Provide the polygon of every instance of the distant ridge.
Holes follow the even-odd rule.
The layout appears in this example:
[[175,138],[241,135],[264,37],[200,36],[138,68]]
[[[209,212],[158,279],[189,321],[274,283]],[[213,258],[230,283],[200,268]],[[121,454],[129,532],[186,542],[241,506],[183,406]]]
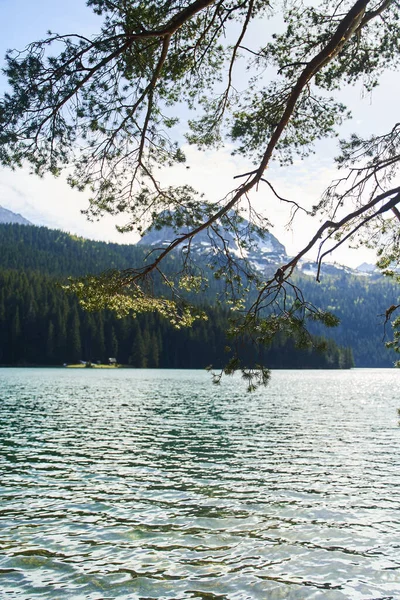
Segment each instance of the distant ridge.
[[[290,261],[291,257],[287,255],[285,247],[272,233],[268,232],[262,237],[255,233],[251,234],[251,248],[240,251],[235,236],[229,231],[222,227],[223,236],[231,254],[237,257],[245,256],[251,266],[265,276],[269,276],[275,272],[277,268]],[[164,226],[158,230],[151,226],[144,233],[137,246],[151,246],[155,248],[163,248],[180,235],[188,231],[188,227],[183,227],[176,232],[172,227]],[[193,256],[202,257],[212,256],[213,248],[217,247],[222,248],[221,240],[211,231],[201,231],[194,239],[190,245]],[[322,263],[322,274],[328,276],[342,276],[343,274],[357,276],[379,276],[378,270],[372,265],[372,269],[362,268],[366,263],[355,269],[336,263]],[[318,271],[318,264],[302,258],[297,265],[297,272],[308,277],[315,279]],[[247,230],[251,224],[244,218],[239,228],[239,233]]]
[[372,264],[364,262],[358,266],[357,269],[359,271],[363,273],[369,274],[378,272],[378,270],[375,264]]
[[26,219],[21,215],[13,212],[0,206],[0,224],[11,223],[15,223],[23,225],[32,225],[32,223]]

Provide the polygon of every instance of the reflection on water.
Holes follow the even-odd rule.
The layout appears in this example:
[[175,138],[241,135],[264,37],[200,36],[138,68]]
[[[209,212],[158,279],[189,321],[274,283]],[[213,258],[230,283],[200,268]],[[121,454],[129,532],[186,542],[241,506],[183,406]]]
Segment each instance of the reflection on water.
[[276,372],[269,387],[249,396],[237,378],[214,388],[206,373],[195,371],[1,370],[0,375],[0,465],[1,473],[0,518],[0,597],[10,599],[94,600],[117,599],[327,599],[395,599],[400,597],[400,434],[397,411],[399,371]]

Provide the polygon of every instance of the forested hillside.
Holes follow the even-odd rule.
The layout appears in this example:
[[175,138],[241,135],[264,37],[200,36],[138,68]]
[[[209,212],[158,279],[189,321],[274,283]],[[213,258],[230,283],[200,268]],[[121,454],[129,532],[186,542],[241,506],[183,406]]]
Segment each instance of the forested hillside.
[[[75,298],[64,293],[55,283],[54,279],[33,271],[0,270],[0,365],[19,365],[76,363],[80,360],[107,362],[108,358],[115,357],[121,363],[139,367],[190,368],[203,368],[211,364],[215,367],[222,367],[227,358],[225,348],[228,343],[225,334],[228,312],[220,309],[207,309],[208,321],[196,322],[192,329],[174,330],[167,321],[151,315],[119,319],[109,312],[88,313],[81,310]],[[324,355],[314,350],[301,351],[294,349],[291,342],[282,340],[260,355],[255,355],[252,344],[245,344],[240,350],[240,355],[246,363],[261,362],[277,368],[290,367],[336,368],[351,366],[352,360],[349,351],[339,349],[334,343],[329,343],[327,351]]]
[[133,245],[121,245],[113,243],[96,242],[45,227],[27,226],[12,224],[0,225],[0,267],[4,269],[32,270],[45,274],[59,277],[83,275],[89,273],[98,273],[107,269],[117,268],[124,269],[143,259],[146,249]]
[[[300,284],[305,296],[318,306],[322,306],[334,313],[340,320],[339,326],[329,330],[329,335],[337,344],[352,347],[356,366],[363,367],[391,367],[396,359],[396,354],[385,347],[384,313],[389,306],[399,303],[400,290],[398,286],[390,280],[380,277],[351,276],[344,274],[340,276],[323,278],[320,284],[316,283],[312,278],[302,278]],[[327,335],[326,329],[320,326],[312,328],[316,333]],[[390,323],[386,327],[386,340],[391,338],[391,328]]]
[[[86,360],[105,360],[109,357],[117,357],[118,361],[134,366],[165,367],[204,367],[210,364],[221,366],[226,359],[225,347],[228,342],[225,336],[228,312],[222,308],[212,308],[218,283],[212,282],[208,294],[202,294],[202,302],[208,312],[208,321],[195,324],[192,329],[176,331],[166,322],[155,316],[119,319],[110,313],[86,313],[81,310],[74,297],[66,295],[55,283],[70,275],[77,276],[89,273],[98,273],[110,268],[125,268],[138,263],[147,251],[142,247],[94,242],[49,229],[12,224],[0,226],[0,364],[56,364]],[[329,331],[316,328],[315,334],[329,336],[341,346],[352,348],[357,366],[391,366],[393,359],[382,342],[383,320],[379,315],[398,298],[398,289],[386,280],[343,275],[337,278],[327,278],[319,285],[310,278],[302,276],[300,284],[306,295],[319,305],[329,308],[339,316],[342,325]],[[254,350],[249,344],[241,348],[242,356],[250,362],[254,359],[272,367],[328,367],[349,366],[352,360],[348,351],[340,350],[332,342],[325,357],[310,351],[305,353],[294,350],[291,341],[278,340],[277,345],[260,356],[253,356]]]

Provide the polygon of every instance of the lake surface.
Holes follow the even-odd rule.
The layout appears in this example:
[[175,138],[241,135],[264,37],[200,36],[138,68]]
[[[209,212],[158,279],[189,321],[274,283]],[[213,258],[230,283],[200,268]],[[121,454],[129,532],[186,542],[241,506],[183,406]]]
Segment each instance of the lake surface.
[[240,378],[226,380],[220,387],[213,386],[207,373],[196,371],[28,369],[0,369],[0,599],[74,600],[197,599],[233,600],[260,599],[387,600],[400,598],[400,459],[399,394],[400,370],[304,371],[274,371],[269,387],[248,396]]

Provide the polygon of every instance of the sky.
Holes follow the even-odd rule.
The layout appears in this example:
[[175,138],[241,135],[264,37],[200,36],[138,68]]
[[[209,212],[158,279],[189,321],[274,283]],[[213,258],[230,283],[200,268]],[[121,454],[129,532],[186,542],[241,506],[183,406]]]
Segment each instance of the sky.
[[[59,229],[93,239],[126,243],[135,243],[139,237],[134,233],[122,234],[116,231],[115,224],[123,224],[123,218],[104,217],[97,222],[90,223],[81,212],[88,205],[88,194],[69,189],[64,176],[56,179],[51,176],[39,177],[32,175],[25,169],[13,171],[0,167],[0,206],[21,214],[33,223]],[[99,19],[85,4],[84,0],[69,0],[65,2],[50,0],[0,0],[0,61],[3,66],[5,51],[10,48],[22,49],[27,43],[45,37],[47,30],[65,33],[77,32],[89,35],[98,29]],[[201,152],[188,145],[185,149],[190,170],[183,166],[172,167],[162,175],[168,183],[187,182],[210,198],[217,200],[235,186],[234,176],[252,169],[251,163],[243,158],[231,155],[232,148],[228,146],[221,150]],[[317,145],[315,154],[305,161],[298,160],[290,168],[270,167],[269,177],[281,196],[303,202],[309,206],[314,205],[331,180],[337,175],[333,159],[336,151],[335,141],[324,141]],[[346,136],[355,131],[364,135],[387,131],[395,123],[400,89],[400,79],[398,74],[388,72],[383,76],[381,86],[369,94],[364,94],[360,86],[343,90],[341,99],[352,109],[353,119],[341,129],[341,135]],[[303,247],[321,224],[316,220],[311,221],[301,217],[297,218],[292,229],[286,227],[288,215],[286,206],[279,203],[268,189],[260,187],[251,198],[258,210],[273,217],[274,227],[271,231],[286,247],[288,254],[293,255]],[[350,250],[342,247],[326,260],[334,261],[354,267],[363,262],[375,262],[374,253],[365,249]],[[0,91],[5,91],[6,81],[0,76]],[[252,34],[261,37],[265,29],[260,27]]]

